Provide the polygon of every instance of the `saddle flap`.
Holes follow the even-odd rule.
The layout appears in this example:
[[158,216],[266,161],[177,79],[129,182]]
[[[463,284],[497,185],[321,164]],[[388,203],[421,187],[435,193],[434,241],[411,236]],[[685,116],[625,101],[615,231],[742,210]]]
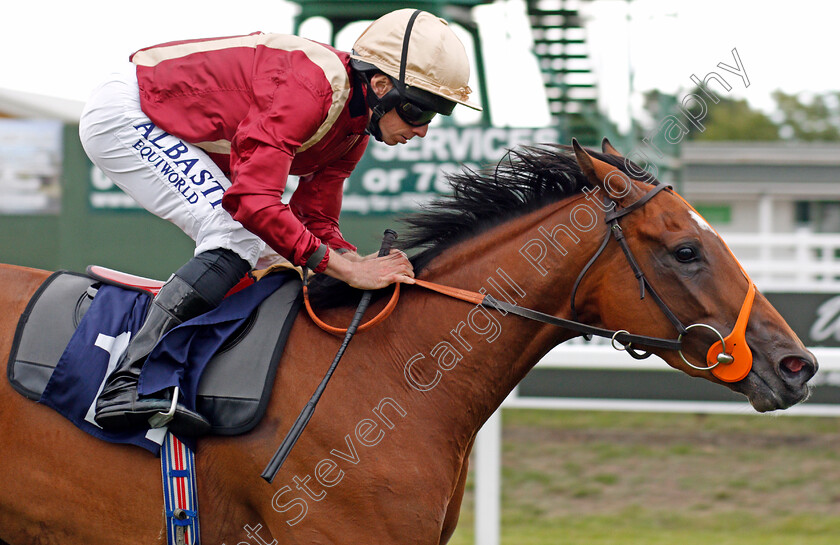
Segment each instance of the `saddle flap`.
[[302,302],[301,288],[302,284],[296,274],[291,274],[284,284],[259,306],[245,325],[215,356],[202,375],[198,387],[196,409],[212,423],[212,433],[222,435],[237,435],[252,429],[260,420],[267,407],[278,364],[292,326]]
[[7,372],[9,380],[14,389],[29,399],[38,400],[64,350],[96,293],[95,281],[84,275],[59,270],[46,279],[33,296],[19,320],[9,360]]

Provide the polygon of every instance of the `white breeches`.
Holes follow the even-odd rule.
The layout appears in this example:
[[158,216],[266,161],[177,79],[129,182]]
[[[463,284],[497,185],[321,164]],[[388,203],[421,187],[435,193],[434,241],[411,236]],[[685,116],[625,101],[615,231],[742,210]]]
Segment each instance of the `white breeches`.
[[280,258],[265,243],[232,218],[221,206],[222,195],[230,185],[230,181],[204,151],[158,128],[141,110],[138,84],[132,69],[129,73],[115,74],[94,90],[81,116],[79,132],[82,144],[88,156],[113,182],[142,206],[154,214],[175,224],[196,242],[195,254],[218,248],[230,249],[254,266],[259,262],[263,267]]

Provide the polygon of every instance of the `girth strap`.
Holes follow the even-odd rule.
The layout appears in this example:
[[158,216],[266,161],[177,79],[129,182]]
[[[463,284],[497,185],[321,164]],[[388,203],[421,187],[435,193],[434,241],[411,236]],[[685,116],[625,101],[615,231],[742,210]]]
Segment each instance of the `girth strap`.
[[167,545],[200,545],[200,533],[198,515],[198,499],[196,486],[195,460],[193,450],[176,438],[172,433],[168,432],[166,436],[160,453],[164,496],[164,512],[167,530]]

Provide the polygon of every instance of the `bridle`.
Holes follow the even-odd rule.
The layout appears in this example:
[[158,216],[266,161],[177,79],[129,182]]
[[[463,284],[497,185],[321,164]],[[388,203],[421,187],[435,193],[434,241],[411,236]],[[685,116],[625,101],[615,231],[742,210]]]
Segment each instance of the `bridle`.
[[[490,295],[433,283],[415,278],[415,285],[461,300],[550,325],[574,331],[580,334],[587,340],[597,336],[610,339],[613,348],[626,352],[637,360],[649,357],[652,353],[637,348],[673,350],[677,352],[685,363],[695,369],[710,372],[724,382],[736,382],[746,377],[752,367],[752,355],[746,342],[745,333],[756,290],[755,285],[746,273],[741,269],[749,283],[749,288],[732,331],[726,338],[713,326],[701,322],[685,326],[657,293],[644,274],[627,242],[619,222],[621,218],[642,207],[663,190],[672,190],[671,186],[656,182],[651,190],[638,200],[627,207],[620,208],[613,201],[605,200],[607,204],[613,204],[613,208],[605,214],[605,222],[608,228],[601,244],[596,252],[580,272],[574,284],[571,297],[571,319],[565,319],[497,299]],[[578,321],[575,305],[575,297],[580,284],[591,267],[602,254],[611,238],[615,239],[625,256],[639,284],[640,300],[649,294],[678,333],[677,339],[671,339],[635,334],[623,329],[611,330],[597,327]],[[718,339],[709,349],[706,356],[706,367],[690,363],[683,353],[683,339],[693,328],[704,328],[714,333]],[[395,306],[401,286],[397,284],[390,302],[374,319],[359,327],[358,331],[371,327],[385,318]],[[304,285],[304,298],[306,307],[314,321],[324,330],[340,336],[346,330],[329,326],[316,317],[309,304],[307,291]],[[683,200],[693,212],[693,207]]]
[[[619,219],[642,207],[662,190],[672,190],[672,186],[654,182],[653,188],[637,201],[622,209],[616,205],[604,216],[608,228],[600,247],[584,267],[574,283],[571,298],[571,311],[573,320],[577,320],[575,297],[580,284],[589,269],[603,252],[612,236],[622,250],[639,284],[640,299],[645,299],[646,290],[665,316],[671,323],[678,333],[675,347],[665,347],[677,351],[684,363],[695,369],[709,371],[722,380],[728,382],[735,382],[742,379],[748,374],[752,364],[752,356],[745,339],[745,333],[756,290],[755,286],[745,271],[741,270],[749,283],[748,291],[731,334],[726,338],[713,326],[701,322],[685,326],[671,310],[648,281],[630,249],[619,223]],[[717,335],[718,341],[707,351],[706,366],[699,366],[688,361],[682,351],[682,339],[692,328],[705,328]],[[621,338],[621,333],[629,333],[625,330],[618,330],[611,338],[612,347],[624,351],[636,359],[643,359],[651,356],[650,352],[640,352],[633,347],[633,343],[649,347],[656,347],[662,339],[652,337],[638,336],[640,340],[627,342]],[[672,192],[696,213],[693,207],[678,195]],[[591,334],[583,333],[586,340],[591,339]],[[727,341],[731,349],[730,353],[726,352]],[[605,198],[605,204],[615,204]],[[616,347],[617,340],[623,348]]]
[[[641,269],[627,243],[621,227],[619,223],[619,219],[642,207],[651,199],[662,190],[672,188],[668,185],[656,184],[654,188],[633,204],[625,208],[620,209],[611,201],[604,199],[605,205],[613,204],[612,209],[605,216],[605,222],[608,228],[601,244],[596,252],[583,268],[574,283],[571,296],[571,312],[573,320],[577,321],[577,312],[575,304],[576,294],[580,284],[588,271],[601,255],[605,249],[611,237],[616,240],[623,252],[639,284],[640,294],[640,299],[644,299],[647,291],[680,335],[685,334],[687,330],[650,284]],[[637,359],[643,359],[650,356],[650,352],[638,352],[632,346],[633,342],[623,343],[628,354]],[[645,339],[637,344],[654,347],[648,340],[654,338],[641,336]],[[680,350],[680,346],[669,347],[674,350]],[[614,333],[612,340],[614,348],[616,340]],[[585,334],[587,340],[591,339],[591,335]]]

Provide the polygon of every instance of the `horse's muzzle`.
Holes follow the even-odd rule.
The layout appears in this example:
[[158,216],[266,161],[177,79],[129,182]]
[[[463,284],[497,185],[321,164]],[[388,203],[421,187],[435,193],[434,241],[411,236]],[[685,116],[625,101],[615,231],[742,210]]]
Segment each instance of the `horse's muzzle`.
[[814,356],[808,352],[802,352],[797,354],[790,354],[778,359],[776,364],[771,368],[764,366],[756,366],[744,380],[740,381],[734,389],[743,393],[748,397],[755,410],[762,412],[784,409],[788,408],[807,399],[810,394],[810,387],[807,382],[817,373],[818,364]]

